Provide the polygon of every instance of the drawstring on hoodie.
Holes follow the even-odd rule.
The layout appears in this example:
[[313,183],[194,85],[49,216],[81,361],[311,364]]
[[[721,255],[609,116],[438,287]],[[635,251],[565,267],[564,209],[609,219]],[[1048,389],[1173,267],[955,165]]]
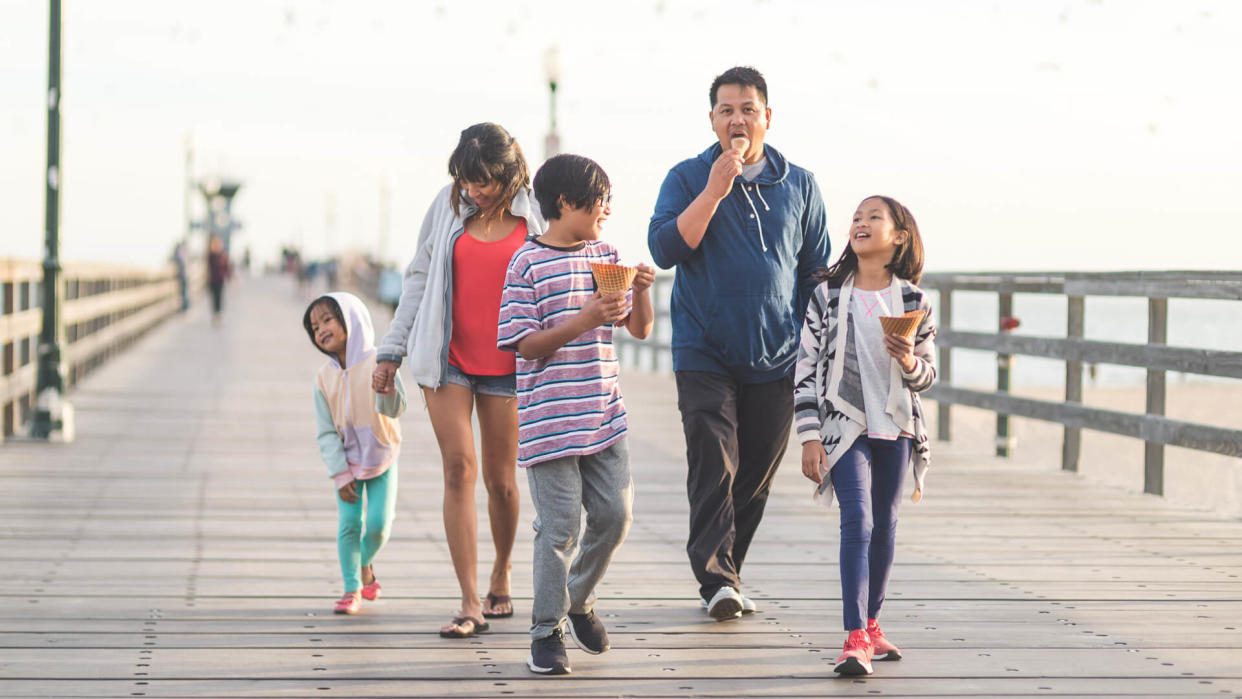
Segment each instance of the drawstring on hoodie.
[[[746,185],[742,184],[741,188],[746,199],[752,211],[758,227],[759,236],[763,252],[769,251],[764,240],[760,215],[748,194]],[[758,196],[766,211],[770,211],[770,208],[764,199],[758,187],[755,186],[756,195]]]

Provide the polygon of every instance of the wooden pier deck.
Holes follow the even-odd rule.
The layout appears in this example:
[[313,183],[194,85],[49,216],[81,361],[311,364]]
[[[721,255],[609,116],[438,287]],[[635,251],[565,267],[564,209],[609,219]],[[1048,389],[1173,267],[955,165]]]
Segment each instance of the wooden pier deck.
[[[286,279],[255,279],[231,288],[223,325],[212,329],[200,302],[187,316],[168,322],[75,389],[79,439],[68,445],[10,442],[0,446],[0,697],[381,697],[612,697],[1242,696],[1242,522],[1085,482],[1073,475],[969,455],[938,443],[924,503],[903,507],[898,557],[882,621],[907,656],[864,679],[836,679],[830,668],[842,642],[835,514],[813,505],[791,449],[743,574],[760,613],[734,622],[714,623],[700,610],[685,554],[684,450],[670,377],[628,372],[623,378],[637,491],[634,527],[601,588],[598,609],[610,628],[614,650],[596,657],[571,648],[572,676],[537,677],[526,670],[532,508],[525,490],[513,577],[517,614],[474,640],[446,641],[435,633],[455,609],[456,588],[441,527],[439,459],[422,404],[416,396],[406,417],[398,516],[392,539],[375,564],[386,595],[350,618],[330,614],[340,586],[335,554],[335,497],[314,449],[310,378],[320,361],[298,324],[303,303]],[[491,552],[481,545],[485,574]]]

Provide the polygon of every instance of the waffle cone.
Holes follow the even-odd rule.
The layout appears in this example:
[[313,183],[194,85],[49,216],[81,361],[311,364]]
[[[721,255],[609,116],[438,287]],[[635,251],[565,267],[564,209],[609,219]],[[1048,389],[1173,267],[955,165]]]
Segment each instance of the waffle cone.
[[903,336],[912,340],[925,313],[921,310],[913,310],[901,316],[881,316],[879,319],[885,334],[894,334]]
[[624,291],[629,289],[637,272],[637,268],[605,263],[590,263],[591,270],[597,286],[602,293],[614,293],[618,291]]

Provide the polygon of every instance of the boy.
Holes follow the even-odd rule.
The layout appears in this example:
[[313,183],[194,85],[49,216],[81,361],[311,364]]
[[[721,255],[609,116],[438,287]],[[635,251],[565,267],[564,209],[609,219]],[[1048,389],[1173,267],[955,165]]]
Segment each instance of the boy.
[[[655,319],[649,292],[655,270],[640,264],[630,294],[624,290],[605,295],[595,290],[590,263],[617,263],[617,250],[599,239],[601,226],[609,214],[610,182],[596,162],[576,155],[559,155],[547,161],[536,174],[532,188],[549,225],[545,234],[519,248],[509,264],[499,318],[498,347],[516,352],[519,423],[518,467],[526,468],[535,509],[534,592],[529,669],[537,674],[568,674],[570,670],[562,630],[567,618],[576,645],[595,655],[609,650],[607,632],[594,610],[594,590],[630,525],[633,488],[628,462],[625,410],[617,380],[618,364],[612,341],[613,325],[624,326],[637,339],[647,338]],[[589,515],[577,557],[570,560],[577,542],[583,507]]]

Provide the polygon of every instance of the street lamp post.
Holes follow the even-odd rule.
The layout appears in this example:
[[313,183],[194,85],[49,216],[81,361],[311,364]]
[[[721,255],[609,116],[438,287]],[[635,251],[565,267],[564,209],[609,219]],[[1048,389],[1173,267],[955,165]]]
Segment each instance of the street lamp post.
[[560,152],[560,139],[557,129],[557,105],[556,96],[561,70],[558,50],[554,44],[548,48],[544,56],[544,66],[548,81],[550,97],[550,128],[545,140],[545,159],[551,158]]
[[38,439],[56,438],[71,442],[73,435],[72,407],[63,400],[65,385],[65,369],[62,359],[62,300],[59,253],[60,170],[61,34],[61,0],[49,0],[49,44],[47,110],[47,166],[45,180],[45,250],[41,288],[42,323],[38,349],[38,363],[36,375],[36,403],[29,434]]

